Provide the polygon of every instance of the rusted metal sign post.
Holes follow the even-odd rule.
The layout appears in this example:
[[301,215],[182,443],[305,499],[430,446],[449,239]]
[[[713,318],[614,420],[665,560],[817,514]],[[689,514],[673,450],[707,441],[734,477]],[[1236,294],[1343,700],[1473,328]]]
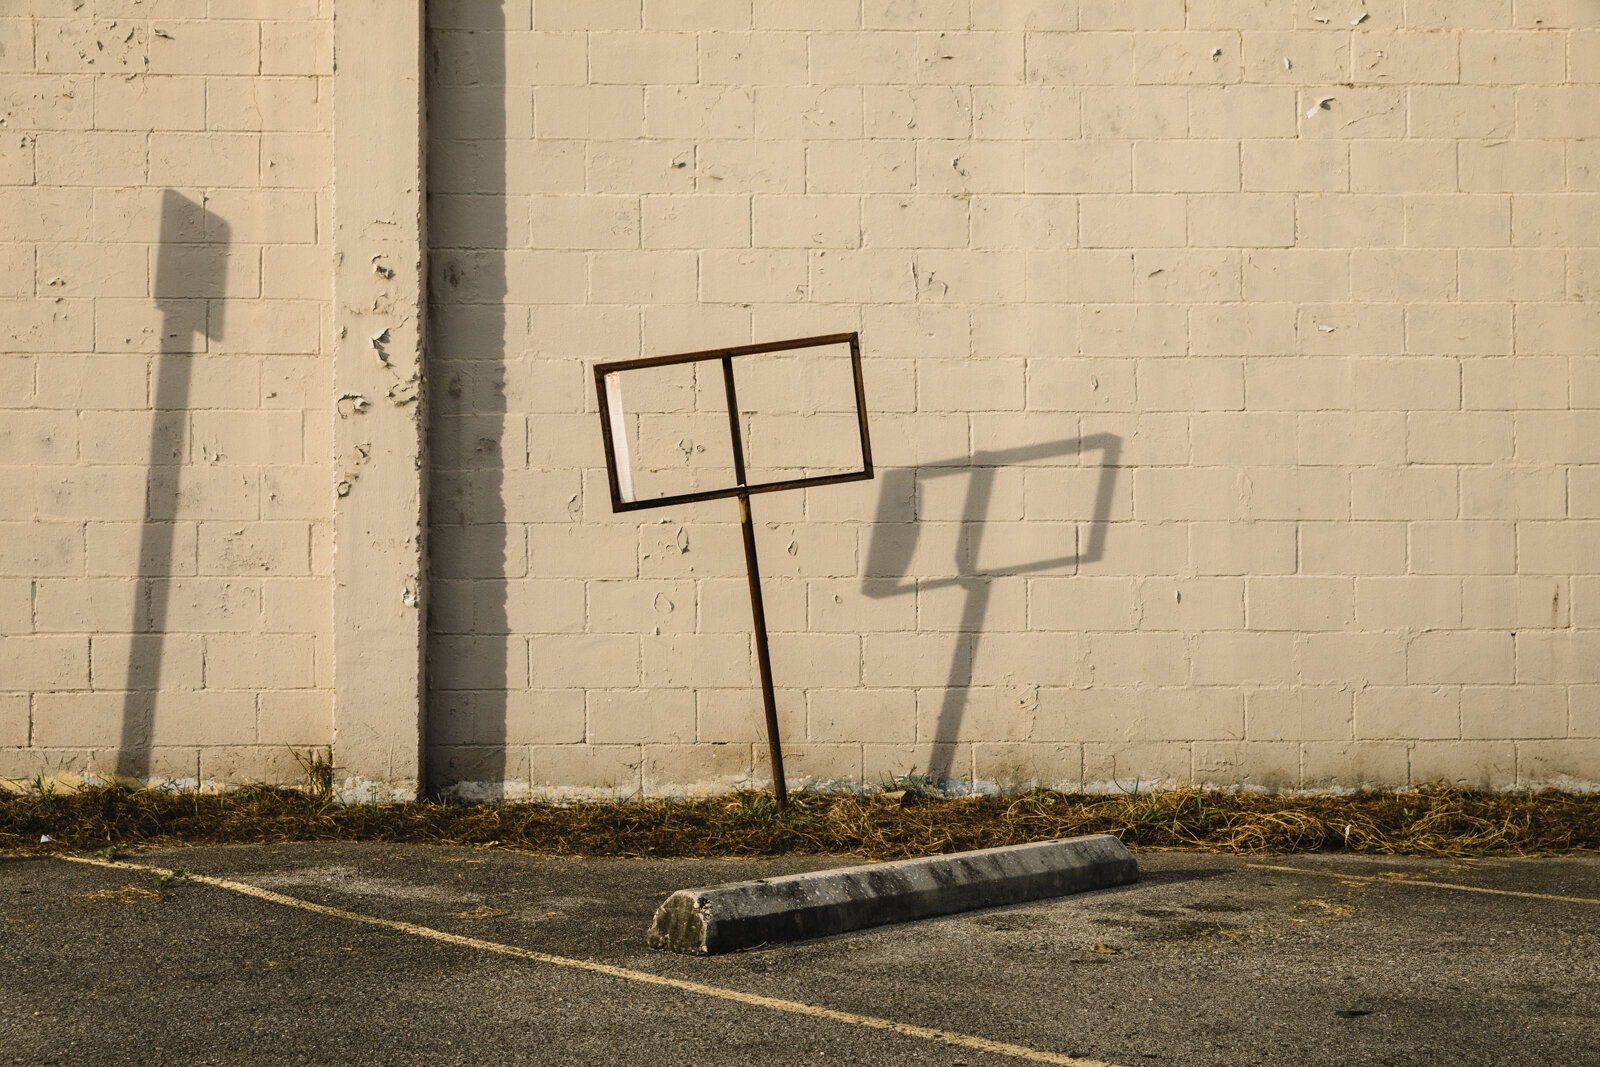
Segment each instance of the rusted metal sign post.
[[[595,364],[594,372],[613,512],[622,512],[727,498],[738,499],[775,796],[781,806],[788,802],[754,529],[750,506],[751,495],[870,479],[874,477],[864,393],[858,334],[852,332],[672,355]],[[861,457],[860,467],[849,471],[753,483],[747,477],[743,429],[735,384],[734,359],[848,343]],[[641,499],[636,498],[627,447],[627,430],[621,400],[620,374],[629,371],[717,361],[721,364],[732,449],[733,485]]]

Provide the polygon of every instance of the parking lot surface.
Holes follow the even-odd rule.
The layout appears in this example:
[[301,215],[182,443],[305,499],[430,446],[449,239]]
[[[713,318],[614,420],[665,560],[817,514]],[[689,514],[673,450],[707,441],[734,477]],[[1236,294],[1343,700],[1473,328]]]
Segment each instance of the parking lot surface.
[[124,854],[125,868],[43,857],[0,857],[0,1063],[871,1064],[1412,1064],[1600,1064],[1600,860],[1589,858],[1442,860],[1332,856],[1255,857],[1142,852],[1139,885],[704,959],[650,952],[643,935],[656,905],[675,889],[853,863],[826,857],[756,860],[571,859],[441,847],[341,843],[179,848]]

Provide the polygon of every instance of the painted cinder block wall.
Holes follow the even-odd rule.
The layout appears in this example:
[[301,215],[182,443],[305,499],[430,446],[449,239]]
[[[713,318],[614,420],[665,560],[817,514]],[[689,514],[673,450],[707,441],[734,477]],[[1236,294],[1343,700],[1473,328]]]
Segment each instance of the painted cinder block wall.
[[0,779],[113,774],[186,783],[297,779],[292,752],[331,741],[331,372],[329,243],[331,16],[328,0],[34,0],[0,8]]
[[[1068,0],[874,0],[435,4],[429,150],[433,308],[433,595],[429,754],[435,781],[467,792],[581,787],[649,792],[766,779],[735,510],[730,502],[624,516],[609,513],[589,362],[844,330],[862,331],[879,480],[755,501],[790,778],[875,783],[912,772],[979,784],[1349,786],[1443,780],[1492,787],[1600,781],[1600,196],[1600,6],[1583,0]],[[1037,574],[1022,566],[1066,554],[1079,562]]]
[[[220,783],[300,778],[293,754],[332,743],[347,783],[405,796],[423,782],[469,795],[667,792],[760,783],[766,775],[736,516],[730,503],[612,516],[587,370],[594,361],[841,330],[862,332],[879,479],[755,502],[790,780],[873,784],[911,773],[978,785],[1347,787],[1445,781],[1496,787],[1600,782],[1600,238],[1600,7],[1586,0],[1089,0],[1022,3],[945,0],[433,2],[426,31],[428,138],[406,131],[409,0],[92,0],[0,13],[0,776],[95,774]],[[403,286],[431,259],[429,376],[421,400],[406,388],[423,313]],[[423,612],[428,623],[426,736],[417,697]],[[412,203],[424,150],[430,191],[425,231]],[[430,495],[426,583],[414,507]],[[334,70],[338,34],[362,39]]]

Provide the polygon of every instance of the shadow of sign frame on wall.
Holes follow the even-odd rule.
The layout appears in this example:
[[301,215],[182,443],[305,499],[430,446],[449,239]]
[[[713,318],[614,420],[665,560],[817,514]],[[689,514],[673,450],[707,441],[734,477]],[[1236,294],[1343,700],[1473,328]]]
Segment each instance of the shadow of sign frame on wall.
[[[951,780],[953,751],[965,710],[979,634],[983,627],[994,579],[1073,569],[1103,558],[1122,445],[1121,436],[1099,433],[1007,449],[976,451],[968,457],[884,472],[878,516],[869,545],[861,592],[875,600],[957,586],[966,591],[958,633],[973,635],[968,645],[957,641],[945,683],[938,719],[933,734],[927,777],[934,785],[943,787]],[[979,567],[980,550],[997,472],[1006,467],[1083,455],[1099,452],[1099,470],[1087,533],[1079,531],[1073,550],[1057,556],[996,567]],[[919,537],[920,522],[911,522],[908,536],[902,532],[906,524],[887,521],[902,500],[914,497],[919,482],[965,475],[969,478],[960,522],[963,529],[955,547],[952,576],[921,578],[910,575]]]

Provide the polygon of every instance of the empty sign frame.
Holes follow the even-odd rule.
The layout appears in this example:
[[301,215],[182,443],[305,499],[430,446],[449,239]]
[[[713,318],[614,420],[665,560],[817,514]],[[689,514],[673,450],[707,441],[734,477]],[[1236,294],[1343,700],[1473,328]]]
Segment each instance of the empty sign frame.
[[649,358],[596,364],[594,371],[613,511],[618,512],[728,498],[738,499],[775,795],[780,806],[786,804],[787,795],[750,498],[755,494],[871,479],[873,471],[857,333],[847,333]]
[[870,479],[873,473],[857,333],[848,333],[598,364],[594,368],[613,510],[618,512]]

